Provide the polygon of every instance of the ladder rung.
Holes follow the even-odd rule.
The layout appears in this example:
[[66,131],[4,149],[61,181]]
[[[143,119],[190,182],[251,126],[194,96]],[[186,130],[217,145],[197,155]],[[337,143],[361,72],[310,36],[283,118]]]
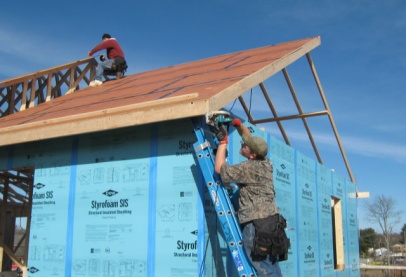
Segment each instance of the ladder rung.
[[197,158],[198,164],[200,168],[212,201],[216,211],[217,217],[221,224],[220,224],[231,255],[234,261],[238,273],[240,277],[251,277],[256,276],[255,271],[252,267],[247,257],[243,247],[241,231],[231,202],[229,198],[227,190],[224,188],[220,178],[214,171],[215,162],[214,157],[210,143],[205,137],[205,132],[197,119],[193,119],[193,122],[197,139],[197,141],[194,145],[195,153]]

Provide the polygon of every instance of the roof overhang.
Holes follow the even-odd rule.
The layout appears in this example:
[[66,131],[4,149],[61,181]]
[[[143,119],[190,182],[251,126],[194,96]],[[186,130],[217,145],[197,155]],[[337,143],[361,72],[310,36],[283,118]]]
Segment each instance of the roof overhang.
[[202,60],[131,75],[119,80],[106,82],[102,86],[82,89],[28,109],[0,118],[0,146],[10,145],[27,142],[95,132],[182,118],[186,118],[203,115],[210,111],[219,110],[232,101],[259,84],[320,45],[320,37],[306,39],[228,54]]

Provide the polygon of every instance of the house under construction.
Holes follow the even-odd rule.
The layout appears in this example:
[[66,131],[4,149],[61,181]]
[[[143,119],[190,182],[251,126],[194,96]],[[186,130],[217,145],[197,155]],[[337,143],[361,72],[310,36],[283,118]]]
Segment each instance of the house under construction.
[[[196,135],[192,120],[205,124],[206,114],[224,109],[243,120],[254,134],[267,139],[274,170],[274,180],[278,206],[288,222],[287,234],[291,243],[288,260],[279,263],[284,276],[360,276],[358,248],[357,198],[364,196],[356,190],[355,181],[310,53],[322,43],[319,36],[290,42],[237,52],[126,76],[117,80],[112,79],[97,87],[87,87],[95,75],[94,58],[89,58],[0,82],[0,269],[6,273],[15,263],[23,272],[23,276],[120,276],[242,276],[228,248],[227,236],[216,215],[212,196],[208,192],[195,152]],[[323,165],[322,155],[311,129],[310,119],[326,118],[347,172],[345,177]],[[318,97],[323,107],[320,111],[305,112],[288,71],[289,67],[304,60],[316,89],[312,93]],[[278,106],[273,99],[279,92],[268,89],[267,84],[274,76],[282,76],[296,109],[293,114],[279,115]],[[300,123],[310,143],[314,159],[293,148],[286,124],[293,121]],[[229,163],[240,162],[238,133],[230,129]],[[26,218],[26,231],[18,242],[15,238],[16,218]],[[274,124],[273,132],[279,132],[279,138],[267,132],[263,124]],[[251,102],[253,93],[262,99],[253,108]]]

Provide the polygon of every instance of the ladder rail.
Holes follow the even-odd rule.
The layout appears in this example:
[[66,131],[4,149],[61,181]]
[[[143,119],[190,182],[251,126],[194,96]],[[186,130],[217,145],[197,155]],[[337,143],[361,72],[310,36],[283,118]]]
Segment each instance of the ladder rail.
[[229,198],[227,189],[223,185],[219,176],[214,172],[215,161],[213,152],[210,143],[206,138],[204,128],[196,117],[193,121],[194,128],[197,139],[197,141],[194,145],[195,154],[205,182],[215,209],[217,217],[220,223],[230,253],[240,277],[252,277],[257,276],[247,257],[243,247],[241,230],[240,230],[233,206]]

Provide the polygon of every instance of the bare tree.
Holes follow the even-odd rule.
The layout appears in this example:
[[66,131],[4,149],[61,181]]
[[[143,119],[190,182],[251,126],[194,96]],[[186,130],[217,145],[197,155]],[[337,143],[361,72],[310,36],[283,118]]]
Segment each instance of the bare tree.
[[[384,195],[379,195],[372,200],[368,200],[363,203],[366,209],[367,220],[372,223],[378,224],[382,231],[383,236],[385,240],[386,244],[388,252],[390,248],[390,239],[394,229],[399,222],[401,217],[402,211],[398,211],[396,208],[396,200],[391,197],[387,197]],[[388,254],[388,263],[389,265],[390,259]]]
[[402,238],[401,243],[403,243],[406,247],[406,224],[404,224],[402,228],[401,227],[401,231],[400,234]]

